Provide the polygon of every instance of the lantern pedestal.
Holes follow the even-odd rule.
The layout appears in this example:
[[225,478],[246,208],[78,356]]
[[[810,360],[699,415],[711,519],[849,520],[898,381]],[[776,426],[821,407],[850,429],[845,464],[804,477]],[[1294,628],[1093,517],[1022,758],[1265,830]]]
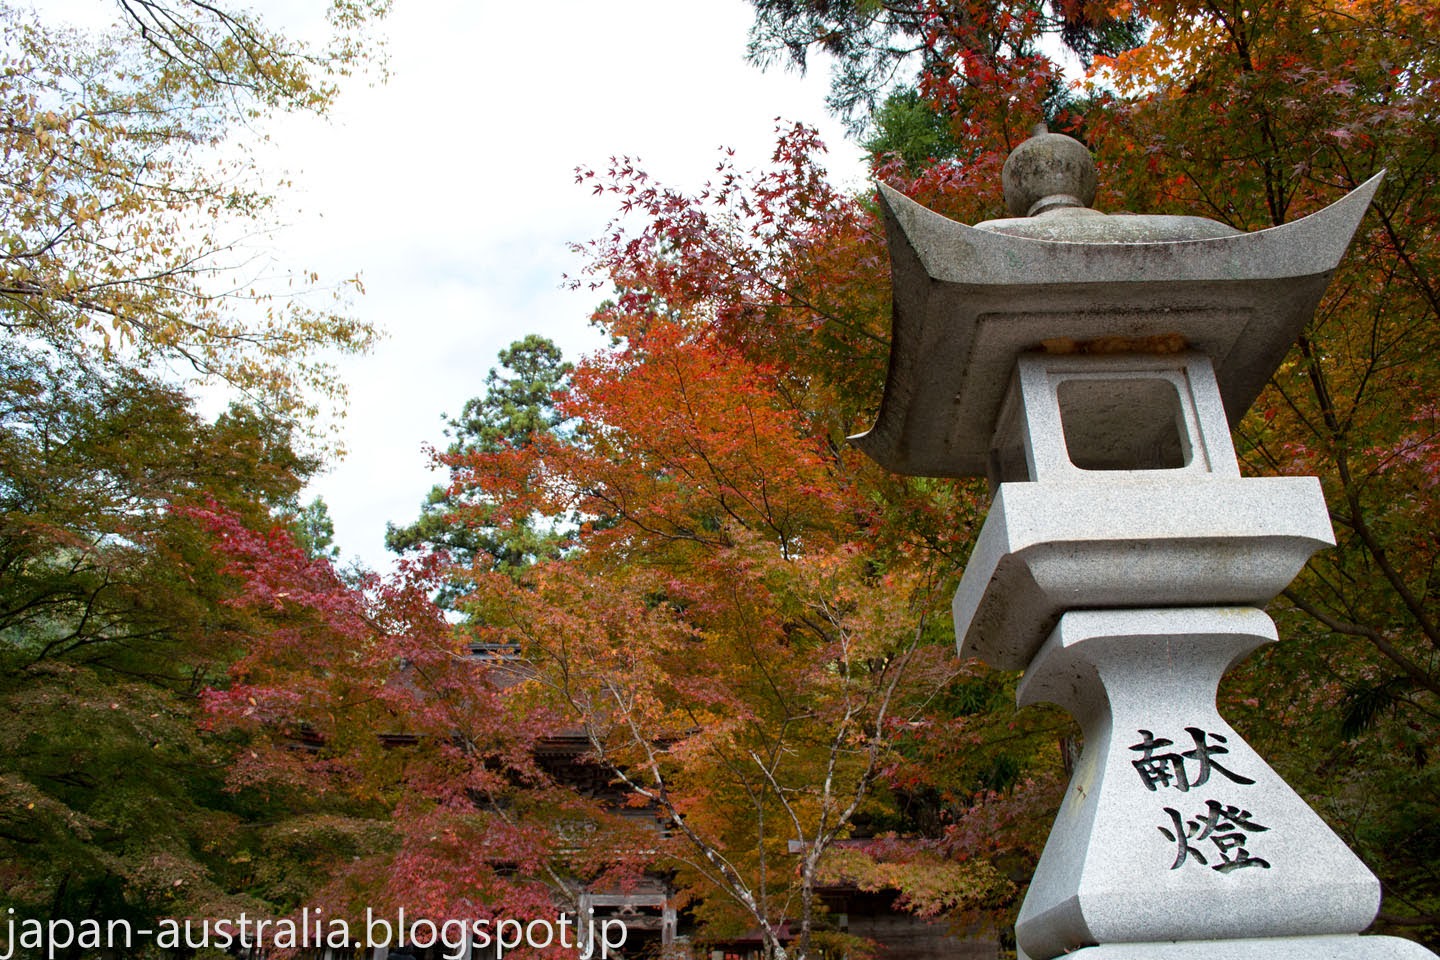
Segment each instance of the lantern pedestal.
[[1245,606],[1192,609],[1073,611],[1065,614],[1033,660],[1017,692],[1020,705],[1055,702],[1076,717],[1084,731],[1084,748],[1016,924],[1017,942],[1033,960],[1049,958],[1096,943],[1199,941],[1357,933],[1371,923],[1379,906],[1379,882],[1332,831],[1215,711],[1215,691],[1223,672],[1256,648],[1277,639],[1273,624],[1265,613]]

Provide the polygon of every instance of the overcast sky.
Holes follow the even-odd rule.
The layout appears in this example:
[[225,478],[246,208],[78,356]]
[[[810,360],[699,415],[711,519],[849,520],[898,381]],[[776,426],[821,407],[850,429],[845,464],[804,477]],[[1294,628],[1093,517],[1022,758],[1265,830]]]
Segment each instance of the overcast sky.
[[352,396],[342,436],[349,456],[311,487],[330,506],[342,555],[383,570],[391,561],[383,546],[385,523],[411,521],[438,474],[430,472],[424,444],[443,444],[441,417],[478,393],[499,349],[532,331],[553,338],[571,358],[600,344],[586,320],[599,294],[561,290],[562,276],[584,265],[566,246],[599,234],[615,206],[573,182],[576,165],[602,167],[613,154],[636,156],[663,182],[698,187],[713,170],[722,147],[734,147],[742,167],[764,164],[773,148],[776,117],[818,125],[831,149],[829,168],[839,181],[861,184],[864,163],[823,107],[827,77],[822,69],[803,79],[775,68],[765,73],[743,61],[751,7],[743,0],[555,0],[540,5],[486,0],[397,0],[388,32],[391,78],[384,87],[350,86],[327,124],[305,119],[284,122],[276,130],[301,212],[280,238],[279,258],[332,279],[360,273],[366,290],[354,310],[389,333],[372,355],[342,363]]

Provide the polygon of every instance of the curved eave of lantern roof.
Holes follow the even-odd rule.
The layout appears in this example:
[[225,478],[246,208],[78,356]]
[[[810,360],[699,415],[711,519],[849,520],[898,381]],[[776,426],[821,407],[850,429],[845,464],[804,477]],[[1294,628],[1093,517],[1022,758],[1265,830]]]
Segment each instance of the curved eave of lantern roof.
[[[1380,173],[1337,202],[1301,220],[1261,231],[1197,239],[1172,239],[1191,218],[1103,217],[1106,221],[1128,221],[1117,231],[1124,239],[1104,241],[1040,239],[997,232],[1020,221],[992,221],[985,230],[951,221],[881,183],[892,267],[894,324],[887,380],[875,426],[849,440],[886,468],[906,475],[984,476],[989,445],[1017,356],[1022,352],[1073,348],[1087,343],[1156,344],[1199,351],[1211,358],[1230,425],[1239,422],[1314,311],[1382,179]],[[1147,223],[1170,239],[1138,241],[1130,238]],[[1102,216],[1084,216],[1081,233],[1094,237]]]

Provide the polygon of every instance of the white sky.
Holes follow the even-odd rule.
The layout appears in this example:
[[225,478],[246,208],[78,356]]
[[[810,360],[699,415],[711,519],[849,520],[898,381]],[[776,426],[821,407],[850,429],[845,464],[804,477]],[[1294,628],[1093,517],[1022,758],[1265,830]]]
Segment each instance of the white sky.
[[538,6],[493,0],[398,0],[388,22],[391,79],[384,87],[350,86],[327,123],[305,118],[284,121],[274,135],[295,186],[285,194],[301,211],[280,237],[279,260],[335,280],[360,273],[366,289],[354,311],[390,334],[371,355],[341,364],[352,396],[342,438],[349,456],[310,488],[330,505],[342,557],[384,570],[392,559],[382,546],[386,521],[410,523],[439,473],[431,473],[423,444],[443,445],[441,414],[457,414],[466,400],[479,393],[500,348],[532,331],[553,338],[571,359],[601,342],[586,320],[602,294],[561,290],[562,275],[584,265],[566,246],[599,234],[616,204],[573,182],[577,164],[602,169],[611,155],[639,156],[648,171],[666,183],[696,188],[713,172],[722,146],[733,147],[745,169],[769,161],[777,116],[818,126],[830,148],[829,167],[839,182],[860,186],[865,170],[860,156],[822,106],[829,76],[822,67],[803,79],[775,68],[765,73],[743,61],[751,7],[743,0],[556,0]]

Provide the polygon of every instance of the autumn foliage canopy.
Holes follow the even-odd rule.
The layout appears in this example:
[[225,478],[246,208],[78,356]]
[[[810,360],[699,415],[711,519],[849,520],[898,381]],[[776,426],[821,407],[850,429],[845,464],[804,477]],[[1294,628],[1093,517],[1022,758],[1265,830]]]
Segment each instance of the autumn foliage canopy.
[[[346,573],[299,545],[282,508],[305,464],[287,461],[248,485],[182,472],[188,496],[154,504],[128,544],[165,551],[164,576],[189,584],[191,620],[156,626],[157,635],[206,638],[188,677],[150,667],[174,717],[198,719],[199,727],[164,726],[165,742],[212,756],[206,797],[174,800],[187,819],[170,840],[206,898],[168,899],[174,910],[202,910],[230,895],[278,912],[320,902],[335,912],[401,907],[433,916],[550,915],[585,889],[622,889],[661,876],[703,941],[757,938],[772,957],[867,950],[826,915],[827,888],[886,892],[917,915],[1005,937],[1047,833],[1076,748],[1076,729],[1058,712],[1013,709],[1014,677],[955,659],[948,604],[989,501],[984,485],[888,475],[845,442],[873,421],[889,355],[889,266],[874,195],[832,185],[814,131],[782,123],[773,157],[753,173],[727,152],[703,189],[669,189],[625,157],[575,175],[580,187],[615,199],[617,218],[602,236],[577,247],[610,347],[567,365],[538,337],[514,345],[437,460],[448,475],[415,525],[391,531],[406,560],[391,578]],[[1101,210],[1204,215],[1248,231],[1289,222],[1330,203],[1385,167],[1388,177],[1316,316],[1237,432],[1247,473],[1320,476],[1340,543],[1317,557],[1273,609],[1283,641],[1235,671],[1222,689],[1222,710],[1380,875],[1386,895],[1378,927],[1433,944],[1439,927],[1440,616],[1437,612],[1440,328],[1440,10],[1432,4],[1344,0],[1005,2],[755,0],[754,55],[795,62],[822,48],[837,58],[835,98],[874,147],[873,175],[965,223],[1003,215],[999,166],[1037,120],[1081,138],[1098,158]],[[96,710],[100,640],[39,655],[0,609],[0,636],[17,649],[1,692],[37,731],[53,720],[16,680],[42,674],[84,710]],[[103,813],[40,769],[0,784],[47,815],[47,837],[68,821],[98,832]],[[123,877],[93,888],[132,901],[143,870],[99,842],[65,847],[75,875]],[[5,536],[51,564],[82,548],[52,532],[74,522],[50,499],[46,539],[6,514]],[[69,896],[59,878],[24,884],[0,870],[8,897],[32,903]],[[205,823],[253,824],[217,857],[195,852]],[[237,419],[226,428],[279,456],[287,439]],[[218,444],[180,405],[172,428]],[[1085,65],[1062,70],[1048,37],[1059,36]],[[7,600],[31,582],[0,569]],[[17,477],[35,457],[13,453],[4,468]],[[63,301],[44,320],[75,323]]]

